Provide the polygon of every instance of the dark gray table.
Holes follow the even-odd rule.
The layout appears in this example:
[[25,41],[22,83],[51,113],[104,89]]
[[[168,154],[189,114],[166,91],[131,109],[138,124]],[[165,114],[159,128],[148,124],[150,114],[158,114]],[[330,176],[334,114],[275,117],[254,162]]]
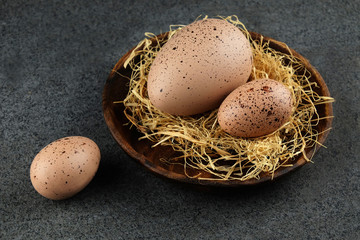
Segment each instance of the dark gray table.
[[[360,18],[360,1],[188,1],[25,1],[1,0],[0,5],[1,28],[0,109],[1,128],[0,143],[0,239],[245,239],[360,239],[359,162],[359,132]],[[314,164],[308,164],[298,171],[274,183],[255,188],[250,188],[227,191],[205,191],[167,181],[150,173],[125,154],[112,138],[102,117],[101,96],[105,81],[113,66],[124,53],[144,37],[144,32],[158,33],[167,31],[170,24],[188,24],[201,14],[212,16],[237,14],[249,30],[258,32],[284,42],[309,59],[322,75],[336,101],[334,108],[335,118],[332,131],[326,143],[327,149],[322,149],[314,158]],[[29,167],[33,158],[40,149],[54,140],[69,135],[87,136],[97,142],[102,152],[102,160],[97,175],[86,189],[74,197],[64,201],[50,201],[38,195],[32,187],[29,177]]]

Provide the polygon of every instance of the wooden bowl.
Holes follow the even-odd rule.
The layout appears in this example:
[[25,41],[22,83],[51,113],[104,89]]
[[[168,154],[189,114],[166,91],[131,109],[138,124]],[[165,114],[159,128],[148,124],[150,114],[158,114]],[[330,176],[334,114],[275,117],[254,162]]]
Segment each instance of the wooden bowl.
[[[273,178],[271,175],[263,173],[259,179],[252,179],[244,181],[236,180],[201,180],[197,178],[190,178],[185,175],[183,166],[176,164],[167,164],[159,160],[162,158],[168,159],[177,154],[169,147],[159,146],[152,148],[153,143],[148,140],[143,140],[139,141],[138,138],[143,135],[134,128],[129,129],[129,125],[123,125],[129,121],[123,113],[124,109],[123,104],[114,103],[114,101],[124,100],[128,92],[128,84],[129,80],[122,76],[130,76],[131,72],[130,68],[124,68],[123,65],[126,60],[134,48],[133,48],[118,61],[114,68],[120,75],[112,71],[109,76],[104,87],[102,104],[104,117],[107,124],[112,135],[119,145],[133,158],[149,170],[164,177],[178,181],[187,183],[200,184],[210,186],[234,186],[254,185],[274,179],[284,175],[308,163],[302,155],[295,160],[292,167],[280,168],[275,172]],[[310,81],[316,82],[321,87],[315,90],[322,96],[331,96],[323,79],[316,69],[307,60],[294,50],[288,47],[283,43],[268,37],[263,37],[264,41],[270,41],[270,47],[276,50],[287,54],[291,53],[302,61],[311,75]],[[316,129],[321,133],[317,139],[320,144],[324,143],[329,131],[323,131],[330,128],[332,123],[332,119],[329,118],[321,120]],[[317,105],[317,111],[321,117],[328,116],[332,116],[332,103]],[[198,176],[204,178],[211,177],[211,174],[200,170],[192,169],[187,169],[187,172],[192,176],[202,173]],[[309,159],[319,149],[320,145],[318,143],[316,146],[306,149],[306,154]],[[251,32],[251,37],[255,40],[259,40],[263,35],[257,33]],[[158,36],[158,38],[163,38],[167,36],[167,32]]]

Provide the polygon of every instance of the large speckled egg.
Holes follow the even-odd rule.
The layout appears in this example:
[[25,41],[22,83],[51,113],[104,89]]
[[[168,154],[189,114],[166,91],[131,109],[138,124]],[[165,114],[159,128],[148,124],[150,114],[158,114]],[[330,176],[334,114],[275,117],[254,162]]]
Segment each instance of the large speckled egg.
[[197,21],[179,30],[162,48],[158,53],[150,69],[148,77],[148,93],[151,103],[157,108],[165,112],[176,115],[191,115],[201,113],[218,107],[226,96],[237,87],[247,82],[251,72],[252,64],[252,52],[250,43],[241,30],[225,20],[219,19],[208,19]]
[[269,134],[275,131],[288,121],[292,113],[293,105],[293,99],[290,90],[284,85],[277,81],[269,79],[259,79],[247,83],[239,87],[229,94],[220,106],[218,113],[218,122],[223,130],[234,136],[243,137],[257,137]]
[[51,143],[42,149],[34,158],[30,168],[30,176],[32,184],[37,192],[47,198],[54,200],[60,200],[68,198],[83,190],[93,178],[98,168],[100,160],[100,151],[96,143],[88,138],[80,136],[72,136],[59,139]]

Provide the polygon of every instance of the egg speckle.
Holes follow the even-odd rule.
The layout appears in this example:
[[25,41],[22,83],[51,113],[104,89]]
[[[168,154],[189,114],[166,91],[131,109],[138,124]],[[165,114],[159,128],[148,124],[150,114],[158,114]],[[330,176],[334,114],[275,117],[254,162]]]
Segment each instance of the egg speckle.
[[88,138],[79,136],[72,136],[59,139],[51,143],[42,149],[34,158],[30,168],[30,178],[33,186],[38,193],[47,198],[55,200],[59,200],[68,198],[79,192],[88,185],[94,176],[98,168],[100,161],[100,151],[95,142]]
[[229,94],[220,106],[218,113],[218,121],[222,129],[232,135],[240,137],[257,137],[269,134],[275,131],[288,121],[291,115],[293,107],[293,101],[291,92],[286,86],[279,82],[271,79],[259,79],[247,83],[239,87]]
[[201,113],[218,107],[223,99],[233,90],[247,81],[251,73],[252,61],[252,52],[250,43],[240,29],[225,20],[219,19],[207,19],[197,21],[187,26],[176,32],[157,54],[155,59],[151,66],[148,78],[148,92],[149,98],[152,104],[159,109],[165,112],[176,115],[191,115]]

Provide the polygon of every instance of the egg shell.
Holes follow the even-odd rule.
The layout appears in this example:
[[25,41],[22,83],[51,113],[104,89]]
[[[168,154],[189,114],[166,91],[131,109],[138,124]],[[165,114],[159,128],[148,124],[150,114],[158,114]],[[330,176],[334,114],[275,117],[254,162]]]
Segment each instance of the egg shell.
[[293,105],[293,100],[291,92],[286,86],[279,82],[271,79],[259,79],[247,83],[239,87],[229,94],[220,106],[218,113],[218,122],[223,130],[234,136],[243,137],[257,137],[269,134],[275,131],[288,121],[292,113]]
[[100,161],[100,151],[96,143],[88,138],[80,136],[71,136],[56,140],[45,147],[35,156],[30,168],[30,176],[32,184],[36,191],[45,197],[54,200],[60,200],[68,198],[83,190],[93,178],[98,168]]
[[240,29],[225,20],[219,19],[207,19],[197,21],[184,27],[172,36],[168,42],[161,48],[152,64],[148,77],[148,93],[151,103],[157,108],[165,112],[176,115],[191,115],[200,113],[217,108],[225,97],[232,91],[239,86],[247,82],[251,72],[252,64],[252,52],[249,40],[245,36]]

